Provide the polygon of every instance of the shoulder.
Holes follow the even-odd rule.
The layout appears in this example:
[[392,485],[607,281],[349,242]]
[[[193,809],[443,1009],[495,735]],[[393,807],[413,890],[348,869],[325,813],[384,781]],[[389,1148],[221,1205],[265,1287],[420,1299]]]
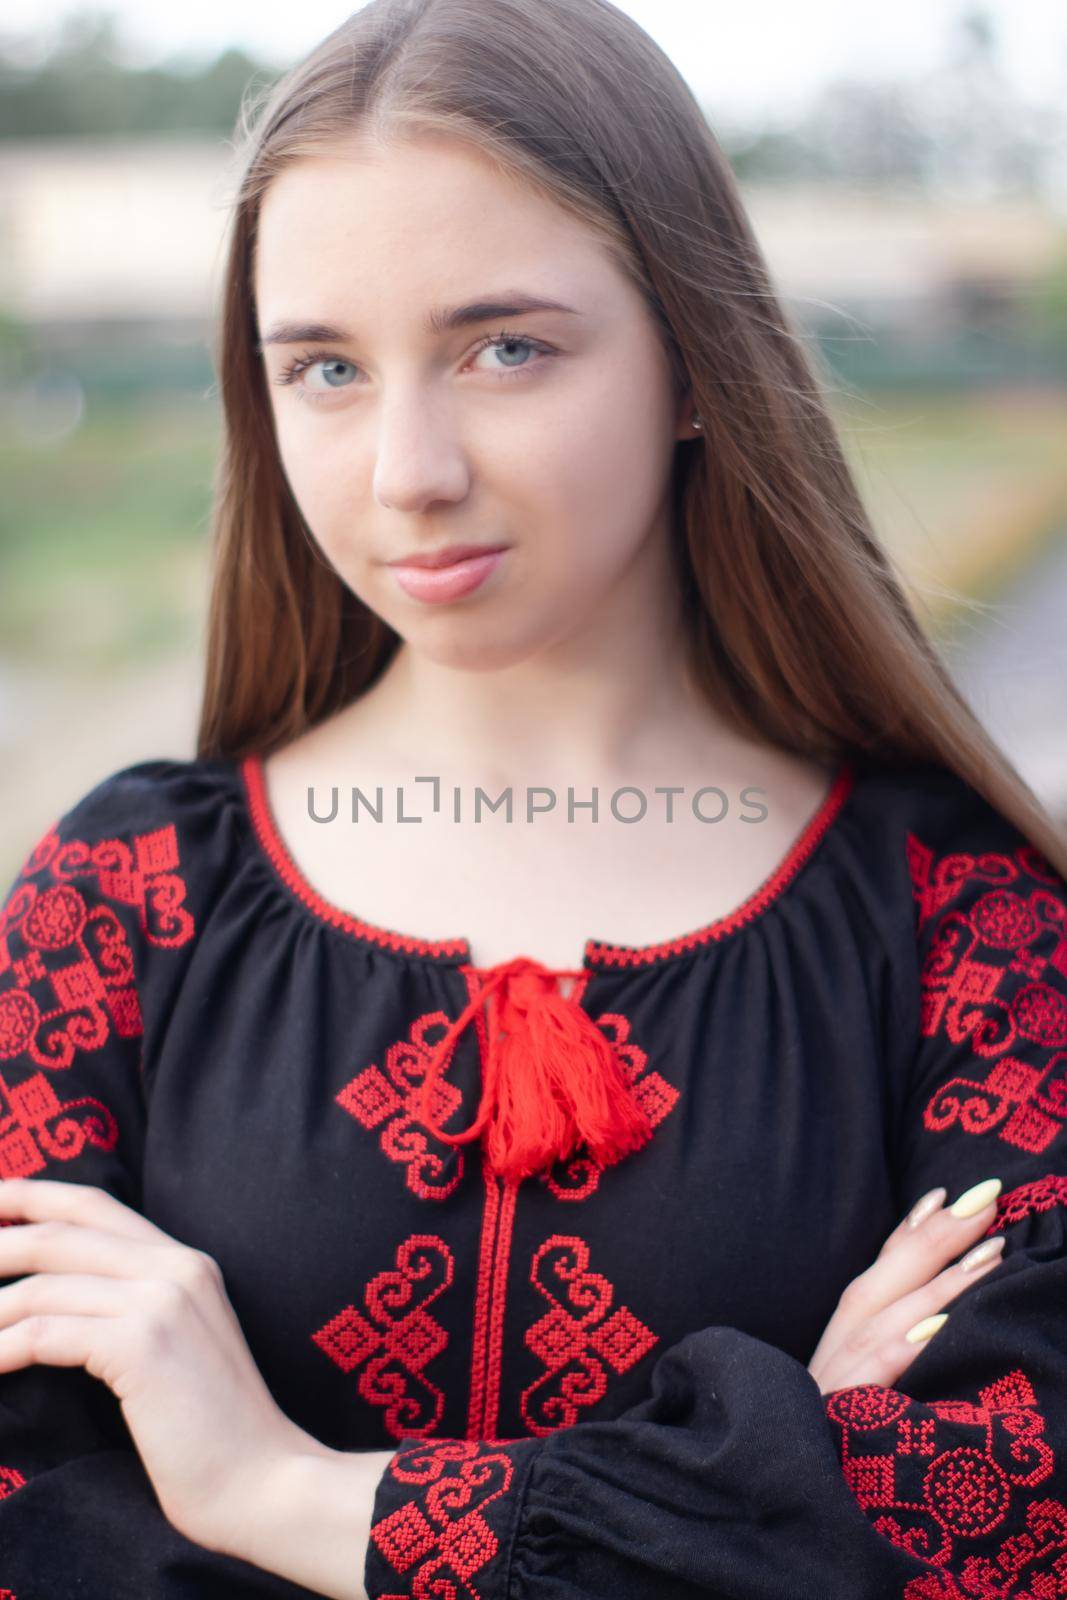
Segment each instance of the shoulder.
[[42,829],[19,869],[7,899],[11,911],[25,903],[25,890],[32,889],[40,920],[46,906],[61,920],[94,903],[107,903],[130,916],[151,943],[184,943],[193,936],[195,912],[205,910],[239,836],[242,816],[239,767],[234,762],[164,759],[141,761],[105,776]]
[[944,916],[973,912],[991,933],[999,926],[1006,937],[1007,918],[1015,918],[1021,931],[1039,896],[1044,916],[1067,921],[1067,884],[1020,829],[960,775],[938,764],[914,763],[888,768],[851,759],[842,803],[829,831],[822,882],[829,883],[867,949],[888,955],[905,993],[913,991],[917,967],[931,941],[938,939]]
[[[1028,865],[1039,866],[1043,858],[1019,827],[958,773],[936,764],[916,763],[890,770],[851,764],[852,784],[847,811],[855,838],[864,840],[869,857],[890,852],[906,864],[909,877],[924,879],[934,863],[948,858],[1002,852],[1014,855],[1021,851]],[[1047,862],[1043,863],[1045,872],[1052,871]]]

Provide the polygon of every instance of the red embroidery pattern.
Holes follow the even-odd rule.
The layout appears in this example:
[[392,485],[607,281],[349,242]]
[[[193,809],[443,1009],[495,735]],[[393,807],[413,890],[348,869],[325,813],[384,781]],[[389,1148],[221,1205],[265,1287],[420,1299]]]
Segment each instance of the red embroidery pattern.
[[[610,1314],[615,1292],[606,1276],[588,1271],[589,1250],[580,1238],[553,1235],[538,1248],[531,1264],[530,1280],[551,1307],[527,1332],[524,1341],[548,1370],[521,1394],[521,1413],[530,1432],[542,1436],[577,1422],[580,1410],[598,1402],[607,1390],[610,1368],[620,1374],[628,1370],[656,1344],[659,1338],[624,1305]],[[551,1274],[564,1288],[560,1299],[546,1279]]]
[[[16,1468],[0,1466],[0,1501],[9,1497],[26,1484],[27,1480]],[[0,1600],[2,1600],[2,1592],[0,1592]]]
[[[462,1150],[435,1138],[420,1117],[420,1093],[434,1049],[451,1024],[446,1013],[440,1011],[422,1014],[410,1027],[408,1037],[387,1047],[383,1069],[373,1063],[359,1071],[335,1096],[336,1102],[370,1132],[380,1127],[379,1146],[388,1159],[406,1167],[405,1185],[421,1199],[444,1200],[461,1182],[464,1168]],[[647,1071],[647,1054],[630,1040],[630,1020],[619,1013],[604,1013],[594,1020],[605,1034],[635,1086],[637,1097],[654,1127],[671,1112],[680,1093],[656,1071]],[[558,1198],[581,1201],[596,1190],[603,1168],[591,1155],[578,1153],[567,1162],[559,1162],[542,1179]],[[462,1102],[460,1090],[441,1074],[430,1096],[430,1114],[439,1125],[446,1123]]]
[[[636,1097],[654,1127],[664,1120],[679,1099],[679,1090],[670,1084],[656,1071],[647,1071],[647,1053],[630,1041],[630,1021],[623,1014],[603,1013],[595,1021],[606,1035],[635,1087]],[[581,1200],[594,1192],[604,1169],[589,1153],[579,1153],[566,1162],[557,1162],[544,1180],[555,1197],[565,1200]]]
[[475,1441],[445,1441],[398,1452],[388,1470],[396,1480],[424,1491],[372,1526],[370,1539],[397,1573],[410,1574],[408,1594],[451,1600],[459,1593],[480,1600],[480,1591],[471,1581],[477,1573],[484,1573],[500,1552],[500,1540],[485,1517],[486,1509],[510,1490],[515,1469],[507,1454],[488,1443]]
[[110,1110],[100,1101],[88,1096],[60,1101],[50,1080],[43,1073],[36,1073],[21,1084],[9,1084],[0,1073],[0,1178],[28,1177],[47,1168],[48,1160],[70,1160],[79,1156],[88,1144],[104,1151],[114,1150],[118,1140],[118,1127]]
[[984,1237],[1000,1232],[1008,1225],[1021,1221],[1028,1215],[1049,1211],[1056,1205],[1067,1206],[1067,1177],[1054,1174],[1048,1174],[998,1196],[996,1214]]
[[444,1394],[426,1378],[424,1369],[447,1347],[448,1335],[426,1309],[453,1283],[454,1261],[448,1246],[437,1236],[413,1235],[396,1249],[395,1270],[379,1273],[366,1287],[364,1301],[370,1320],[350,1304],[310,1337],[346,1374],[366,1362],[358,1383],[360,1396],[372,1405],[385,1407],[385,1427],[395,1437],[429,1435],[438,1424],[444,1408]]
[[457,959],[470,960],[469,942],[462,938],[437,941],[406,935],[365,922],[325,900],[304,877],[288,850],[278,830],[269,801],[262,755],[252,754],[244,758],[240,768],[255,834],[274,870],[287,888],[319,918],[349,935],[383,949],[425,956],[435,961],[452,962]]
[[94,877],[102,897],[137,909],[142,930],[152,945],[170,948],[185,945],[195,932],[193,918],[184,905],[187,887],[179,872],[179,852],[175,824],[166,824],[154,830],[134,836],[133,850],[119,838],[105,839],[91,846],[77,839],[63,843],[53,826],[32,850],[19,875],[28,878],[48,866],[54,878],[64,883],[79,877]]
[[[1031,1381],[1016,1369],[979,1392],[978,1404],[960,1400],[920,1403],[891,1388],[873,1385],[838,1390],[825,1398],[826,1415],[841,1427],[841,1466],[853,1494],[878,1531],[900,1547],[946,1571],[914,1579],[905,1587],[904,1600],[963,1600],[967,1597],[1015,1596],[1019,1600],[1052,1600],[1063,1591],[1062,1579],[1067,1563],[1067,1507],[1054,1498],[1027,1494],[1049,1479],[1055,1465]],[[969,1543],[996,1535],[996,1543],[976,1554]]]
[[[942,1031],[951,1044],[965,1044],[977,1060],[997,1059],[982,1080],[960,1076],[941,1084],[924,1109],[924,1126],[938,1132],[957,1124],[966,1133],[979,1134],[996,1129],[1000,1140],[1031,1153],[1045,1151],[1062,1131],[1067,1114],[1067,889],[1035,848],[1023,844],[1013,854],[949,855],[939,859],[913,836],[908,836],[908,857],[918,910],[918,929],[936,917],[922,967],[921,1034],[930,1039]],[[967,907],[950,908],[962,888],[975,880],[997,885]],[[1026,1061],[1006,1052],[1019,1041],[1053,1053],[1042,1066],[1028,1048]],[[1005,985],[1009,974],[1021,982]]]
[[[406,1167],[406,1186],[421,1199],[444,1200],[462,1180],[463,1160],[460,1150],[432,1137],[418,1115],[421,1086],[428,1070],[434,1046],[450,1027],[450,1019],[442,1010],[422,1015],[411,1024],[408,1038],[391,1044],[386,1051],[384,1071],[372,1063],[350,1080],[335,1097],[337,1102],[369,1131],[381,1126],[379,1146],[388,1158]],[[431,1115],[441,1124],[461,1103],[461,1092],[441,1074],[430,1096]]]
[[774,872],[732,913],[686,935],[656,945],[626,946],[590,939],[585,944],[585,962],[608,968],[634,968],[681,956],[731,935],[763,914],[780,896],[813,854],[830,829],[855,785],[856,774],[850,760],[844,759],[839,762],[830,791]]
[[[179,906],[186,889],[176,870],[178,858],[175,828],[171,825],[136,838],[133,854],[121,840],[106,840],[93,846],[75,839],[63,845],[53,828],[37,846],[24,865],[22,876],[49,868],[57,883],[43,889],[31,882],[19,883],[0,913],[0,1060],[24,1054],[41,1067],[69,1068],[77,1050],[101,1049],[112,1032],[125,1038],[141,1036],[143,1025],[134,979],[133,955],[122,924],[111,905],[97,903],[91,908],[69,879],[94,875],[104,898],[137,907],[141,924],[150,943],[170,947],[186,943],[195,930],[191,916]],[[11,935],[18,934],[23,953],[12,953]]]
[[479,1253],[479,1266],[475,1303],[467,1437],[474,1439],[496,1436],[502,1368],[504,1307],[518,1185],[498,1178],[485,1162],[483,1168],[485,1195]]

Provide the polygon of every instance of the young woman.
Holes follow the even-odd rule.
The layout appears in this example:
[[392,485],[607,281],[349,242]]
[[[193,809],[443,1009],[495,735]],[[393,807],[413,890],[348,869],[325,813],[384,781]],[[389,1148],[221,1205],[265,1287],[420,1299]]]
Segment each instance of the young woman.
[[869,528],[801,339],[779,305],[722,155],[680,76],[643,33],[605,0],[373,0],[274,88],[247,129],[218,352],[225,421],[203,712],[196,760],[150,760],[108,777],[44,833],[9,893],[0,939],[0,1588],[22,1600],[296,1595],[462,1597],[1053,1596],[1067,1564],[1067,1135],[1067,843],[958,697]]

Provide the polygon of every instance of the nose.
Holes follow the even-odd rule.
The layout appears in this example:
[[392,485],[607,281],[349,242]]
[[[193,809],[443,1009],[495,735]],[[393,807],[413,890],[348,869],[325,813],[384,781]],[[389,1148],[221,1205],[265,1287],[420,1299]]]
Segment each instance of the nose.
[[460,502],[469,491],[469,469],[464,448],[446,408],[423,396],[395,396],[383,404],[379,425],[373,483],[375,498],[382,507],[413,514],[439,501]]

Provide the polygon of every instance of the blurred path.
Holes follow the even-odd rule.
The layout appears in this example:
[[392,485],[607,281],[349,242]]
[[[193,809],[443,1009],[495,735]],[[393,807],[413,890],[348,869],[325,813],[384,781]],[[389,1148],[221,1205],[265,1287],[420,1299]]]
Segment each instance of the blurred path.
[[967,619],[944,645],[944,655],[966,699],[1036,793],[1067,827],[1067,527],[1030,569],[1004,592],[990,615]]

